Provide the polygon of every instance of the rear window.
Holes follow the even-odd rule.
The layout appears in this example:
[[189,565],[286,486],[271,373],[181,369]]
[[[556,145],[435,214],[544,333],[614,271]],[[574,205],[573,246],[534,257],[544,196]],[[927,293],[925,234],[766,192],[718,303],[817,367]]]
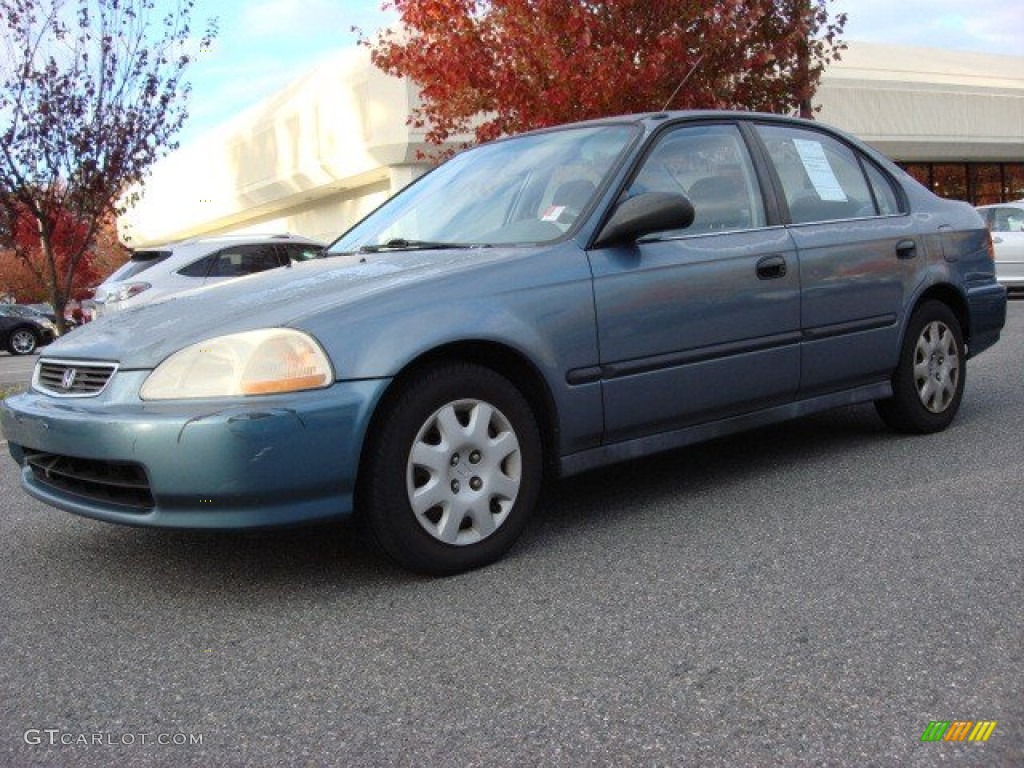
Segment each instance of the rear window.
[[172,250],[147,250],[133,252],[131,259],[112,273],[105,282],[122,281],[133,277],[171,256]]

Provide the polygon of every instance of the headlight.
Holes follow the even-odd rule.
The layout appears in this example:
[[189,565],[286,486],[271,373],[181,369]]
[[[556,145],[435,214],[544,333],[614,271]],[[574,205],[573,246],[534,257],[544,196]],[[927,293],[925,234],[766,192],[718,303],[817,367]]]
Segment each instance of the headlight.
[[182,349],[164,360],[148,377],[141,388],[140,397],[145,400],[223,397],[279,393],[328,387],[334,380],[333,372],[325,353],[311,337],[297,330],[277,328],[253,331],[217,337]]

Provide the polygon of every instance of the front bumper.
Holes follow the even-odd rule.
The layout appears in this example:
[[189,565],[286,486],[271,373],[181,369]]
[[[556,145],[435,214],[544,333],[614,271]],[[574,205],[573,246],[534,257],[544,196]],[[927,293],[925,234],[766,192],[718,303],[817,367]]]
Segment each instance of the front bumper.
[[[90,400],[53,398],[33,391],[0,402],[0,423],[11,453],[22,467],[21,484],[29,494],[57,508],[105,521],[139,526],[218,529],[267,527],[340,517],[350,514],[361,447],[373,409],[389,380],[336,383],[328,389],[258,398],[148,403],[134,397],[147,372],[120,372],[102,396]],[[145,484],[147,494],[134,487],[130,497],[121,492],[128,476],[134,485]]]

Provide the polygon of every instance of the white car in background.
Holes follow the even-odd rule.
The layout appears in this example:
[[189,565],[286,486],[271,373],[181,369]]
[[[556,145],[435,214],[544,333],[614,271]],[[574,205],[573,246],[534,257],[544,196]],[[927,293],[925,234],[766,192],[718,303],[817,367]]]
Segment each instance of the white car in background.
[[187,240],[160,247],[135,251],[130,259],[96,288],[94,316],[99,317],[113,312],[148,303],[172,294],[287,265],[293,262],[323,257],[325,244],[295,235],[236,235]]
[[1019,289],[1024,288],[1024,199],[1013,202],[981,206],[976,209],[983,217],[991,233],[995,251],[996,279],[1009,288]]

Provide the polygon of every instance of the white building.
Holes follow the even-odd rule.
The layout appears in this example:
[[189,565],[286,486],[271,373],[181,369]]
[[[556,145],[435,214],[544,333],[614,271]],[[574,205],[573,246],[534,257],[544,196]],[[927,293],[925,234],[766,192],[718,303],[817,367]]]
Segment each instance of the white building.
[[[160,161],[145,185],[143,199],[118,222],[123,241],[134,248],[193,236],[241,231],[291,232],[329,241],[429,167],[421,154],[430,151],[421,132],[405,124],[418,96],[414,85],[385,75],[371,65],[365,48],[344,50],[278,94]],[[994,55],[852,43],[841,61],[827,69],[816,98],[822,121],[844,128],[879,148],[941,194],[980,203],[1024,197],[1024,57]]]

